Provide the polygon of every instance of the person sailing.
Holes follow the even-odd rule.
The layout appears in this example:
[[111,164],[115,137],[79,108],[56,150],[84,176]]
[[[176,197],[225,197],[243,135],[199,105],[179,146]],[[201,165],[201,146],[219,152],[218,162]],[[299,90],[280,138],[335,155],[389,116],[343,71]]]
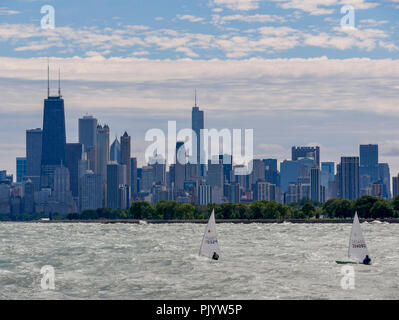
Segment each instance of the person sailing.
[[215,250],[212,257],[213,260],[218,260],[219,258],[219,256],[216,252]]
[[368,265],[370,265],[371,261],[371,260],[367,254],[363,261],[363,264]]

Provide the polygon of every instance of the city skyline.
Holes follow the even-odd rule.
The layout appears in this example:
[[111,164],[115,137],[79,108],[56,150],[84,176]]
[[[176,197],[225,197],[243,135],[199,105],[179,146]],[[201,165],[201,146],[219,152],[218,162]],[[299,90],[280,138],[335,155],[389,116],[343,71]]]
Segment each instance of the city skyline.
[[[94,120],[99,123],[103,123],[104,125],[108,126],[109,131],[108,136],[112,136],[113,133],[115,133],[115,140],[109,140],[109,147],[108,154],[112,149],[112,145],[116,140],[119,144],[124,135],[126,135],[129,130],[125,129],[120,130],[124,132],[123,136],[121,132],[120,139],[119,140],[116,132],[109,126],[107,121],[101,121],[97,119],[95,115],[86,113],[79,118],[74,120],[80,124],[84,119],[89,120]],[[284,151],[288,155],[285,157],[278,157],[279,153],[280,155],[282,150],[281,148],[277,153],[277,157],[271,150],[269,153],[264,153],[264,156],[258,153],[254,152],[254,159],[263,159],[272,158],[277,160],[277,169],[280,170],[280,165],[286,160],[293,160],[290,154],[296,146],[292,145],[289,149]],[[354,156],[360,157],[361,151],[358,146],[377,145],[377,154],[378,152],[378,143],[368,143],[364,144],[360,143],[357,147],[357,151],[352,154],[345,155],[337,153],[334,157],[338,160],[323,159],[323,150],[317,154],[319,164],[327,162],[334,162],[337,166],[341,157],[347,157]],[[203,112],[208,110],[202,108],[200,109],[197,103],[197,89],[195,89],[194,100],[194,104],[192,107],[191,121],[190,121],[194,131],[198,131],[194,127],[197,120],[195,120],[197,116],[198,111],[193,110],[202,110],[198,112],[200,112],[202,121],[200,126],[204,126],[205,129],[210,129],[209,126],[204,125],[205,120],[209,120],[204,117]],[[138,161],[138,167],[142,167],[147,165],[144,159],[145,148],[142,152],[136,150],[130,154],[135,157]],[[26,157],[26,153],[25,155],[19,155],[13,158],[14,160],[14,166],[11,170],[6,167],[2,167],[2,170],[6,170],[8,173],[13,174],[16,179],[17,175],[17,166],[16,159],[22,158]],[[68,138],[68,132],[66,135],[66,144],[72,144],[77,143],[80,139],[80,129],[76,132],[72,132],[72,136],[78,137],[77,141],[71,141]],[[313,143],[309,143],[307,144],[297,144],[307,147],[307,148],[316,147],[323,149],[325,148],[321,144]],[[46,91],[49,95],[50,100],[58,100],[56,95],[51,96],[51,87],[50,84]],[[40,127],[34,128],[35,126],[31,128],[27,128],[26,131],[33,131],[41,129]],[[133,136],[133,141],[130,141],[129,148],[136,142]],[[60,92],[61,88],[58,86],[58,91],[59,97],[61,97]],[[390,165],[392,176],[397,175],[392,172],[392,168]],[[145,147],[147,147],[151,143],[146,143]],[[185,127],[180,125],[178,129]],[[61,99],[62,103],[64,103],[64,99]],[[110,153],[110,158],[113,156]],[[64,112],[67,114],[67,110]],[[187,109],[187,114],[189,111]],[[380,157],[383,159],[385,157]],[[183,122],[187,122],[187,120]]]
[[[219,204],[229,202],[237,203],[264,200],[287,204],[306,199],[323,203],[330,199],[339,198],[355,200],[364,195],[368,195],[388,199],[397,195],[397,174],[392,175],[392,195],[390,169],[389,164],[379,162],[379,149],[378,144],[359,145],[359,156],[342,156],[339,163],[321,161],[320,146],[291,146],[291,160],[284,159],[279,168],[277,158],[259,159],[254,156],[249,174],[236,173],[236,169],[244,166],[229,154],[218,154],[215,162],[213,157],[208,159],[207,166],[203,165],[203,152],[209,153],[209,147],[193,158],[187,152],[184,142],[175,139],[175,162],[165,161],[162,155],[153,153],[154,158],[140,168],[137,164],[137,159],[131,156],[132,141],[127,131],[111,144],[109,124],[100,124],[97,118],[87,114],[78,120],[79,126],[79,143],[67,143],[65,127],[65,108],[61,93],[60,72],[58,80],[58,95],[51,95],[50,90],[49,65],[48,67],[47,98],[44,99],[43,116],[43,129],[26,129],[26,158],[16,157],[17,184],[12,183],[13,177],[3,170],[0,182],[4,185],[3,196],[8,195],[8,201],[3,201],[2,212],[20,213],[34,207],[35,212],[59,212],[64,214],[93,209],[108,207],[112,209],[125,209],[139,199],[155,204],[162,200],[175,200],[180,203]],[[191,115],[192,131],[199,137],[202,129],[206,128],[204,112],[197,104],[197,93],[195,89],[195,100]],[[40,176],[33,175],[33,168],[40,166]],[[194,160],[202,159],[198,164],[190,162],[190,158]]]
[[2,22],[0,26],[0,64],[4,66],[0,79],[0,116],[3,121],[0,138],[0,164],[15,175],[15,156],[24,156],[24,129],[42,127],[42,101],[45,91],[47,61],[50,56],[52,94],[56,91],[57,72],[60,67],[66,110],[67,143],[78,142],[77,119],[91,113],[102,123],[109,123],[111,137],[120,136],[127,130],[132,138],[132,156],[137,158],[139,167],[143,165],[144,133],[151,128],[166,129],[167,120],[176,120],[180,129],[192,126],[188,115],[194,103],[194,88],[198,89],[198,104],[206,113],[207,128],[245,128],[249,126],[254,130],[254,151],[256,157],[276,157],[280,162],[289,158],[292,145],[319,145],[322,149],[321,160],[338,162],[341,156],[358,156],[358,144],[379,144],[380,160],[390,164],[392,173],[399,172],[399,144],[396,112],[399,99],[399,65],[397,5],[394,1],[348,1],[355,7],[356,21],[355,30],[341,29],[341,1],[305,3],[301,6],[293,1],[213,0],[208,3],[184,3],[174,0],[154,8],[149,3],[136,6],[134,2],[114,1],[112,7],[105,3],[98,4],[96,12],[89,10],[90,4],[80,2],[77,9],[56,1],[51,2],[55,9],[55,30],[41,30],[40,25],[42,1],[5,1],[0,11]]

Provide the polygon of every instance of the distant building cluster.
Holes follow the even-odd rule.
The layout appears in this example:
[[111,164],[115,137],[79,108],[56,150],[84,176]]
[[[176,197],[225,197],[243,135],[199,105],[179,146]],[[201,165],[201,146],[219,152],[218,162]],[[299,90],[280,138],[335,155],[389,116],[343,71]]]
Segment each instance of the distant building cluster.
[[[252,164],[252,172],[247,175],[236,175],[234,170],[239,168],[230,154],[222,154],[216,159],[209,160],[207,164],[177,163],[167,167],[165,159],[155,154],[148,164],[138,169],[137,159],[131,157],[131,137],[126,132],[110,144],[110,129],[107,124],[99,124],[97,119],[88,115],[79,120],[79,143],[66,143],[64,103],[60,88],[57,96],[49,96],[44,101],[43,128],[26,130],[26,157],[16,157],[16,183],[6,171],[0,171],[0,214],[19,213],[72,213],[98,208],[127,209],[133,201],[142,200],[155,204],[163,200],[173,200],[183,203],[193,203],[204,205],[211,203],[245,203],[264,200],[282,203],[291,203],[306,199],[322,202],[332,198],[356,199],[363,195],[369,195],[384,198],[391,198],[390,175],[388,163],[378,163],[378,145],[360,145],[360,156],[342,157],[340,163],[328,162],[320,162],[320,147],[292,147],[291,160],[283,160],[278,168],[278,159],[253,159]],[[192,129],[197,135],[197,163],[200,163],[200,133],[204,126],[204,113],[196,104],[192,109]],[[187,158],[184,142],[176,143],[176,158],[180,157]],[[399,192],[398,177],[393,177],[392,196],[396,196]]]

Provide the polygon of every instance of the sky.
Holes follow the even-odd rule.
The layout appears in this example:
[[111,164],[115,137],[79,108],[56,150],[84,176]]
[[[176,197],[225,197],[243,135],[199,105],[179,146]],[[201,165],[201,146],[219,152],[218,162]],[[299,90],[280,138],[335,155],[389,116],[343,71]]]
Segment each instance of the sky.
[[[50,62],[51,91],[56,94],[59,68],[61,72],[62,92],[65,104],[68,143],[78,141],[78,118],[90,114],[110,126],[111,140],[127,131],[132,137],[132,153],[143,166],[145,149],[150,143],[143,138],[149,129],[158,128],[166,131],[168,121],[177,121],[178,128],[191,128],[191,109],[194,104],[194,89],[198,91],[198,106],[205,111],[205,128],[254,129],[254,156],[276,158],[280,160],[290,159],[291,146],[316,145],[321,146],[321,160],[338,162],[341,156],[359,156],[359,144],[379,143],[380,162],[389,162],[392,176],[399,172],[399,30],[399,0],[374,1],[356,0],[189,0],[111,0],[46,0],[2,0],[0,4],[0,168],[15,174],[15,157],[25,156],[25,130],[42,126],[43,101],[47,91],[47,56]],[[54,8],[54,29],[43,29],[41,8],[47,4]],[[354,27],[341,26],[341,20],[348,14],[340,9],[347,4],[354,8]]]

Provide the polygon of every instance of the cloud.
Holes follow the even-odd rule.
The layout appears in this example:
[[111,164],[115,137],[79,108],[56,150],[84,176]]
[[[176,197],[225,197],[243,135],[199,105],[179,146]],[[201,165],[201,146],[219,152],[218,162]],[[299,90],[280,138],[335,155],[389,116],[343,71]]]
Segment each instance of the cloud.
[[20,14],[20,12],[15,10],[11,10],[5,7],[0,7],[0,15],[13,15]]
[[178,19],[182,20],[186,20],[192,22],[201,22],[205,20],[204,18],[198,17],[191,15],[177,15]]
[[[150,52],[150,55],[156,55],[161,52],[165,55],[174,58],[182,56],[175,54],[186,53],[187,57],[201,58],[205,56],[218,56],[223,53],[225,57],[240,59],[247,57],[291,50],[298,47],[310,47],[328,48],[341,50],[354,49],[369,51],[379,48],[392,52],[397,50],[397,46],[392,41],[390,32],[370,27],[349,29],[337,27],[331,28],[329,32],[316,30],[303,30],[285,26],[267,26],[249,29],[224,28],[224,33],[198,33],[164,28],[155,29],[142,25],[128,25],[116,28],[83,27],[78,29],[70,27],[59,27],[52,30],[43,30],[37,26],[26,24],[5,24],[0,24],[0,42],[7,42],[16,52],[39,52],[47,54],[47,50],[52,49],[58,50],[60,54],[70,53],[76,55],[83,55],[87,53],[98,52],[104,55],[121,56],[129,56],[131,52]],[[232,22],[260,23],[283,23],[285,18],[276,15],[258,14],[250,15],[236,14],[234,15],[212,15],[212,22],[219,27]],[[179,18],[190,21],[204,21],[194,16],[186,15]],[[369,18],[368,23],[373,22]]]
[[256,9],[260,6],[259,5],[260,0],[212,0],[212,3],[216,6],[223,6],[227,8],[232,10],[247,11]]
[[[178,120],[179,126],[190,127],[190,113],[193,102],[193,88],[198,88],[199,106],[205,111],[207,128],[254,128],[254,154],[285,159],[291,145],[304,145],[317,139],[317,143],[322,145],[323,160],[336,160],[341,155],[357,154],[359,139],[383,141],[388,141],[399,134],[396,112],[399,99],[399,60],[358,58],[341,60],[324,57],[305,59],[267,59],[255,58],[240,60],[207,60],[177,59],[153,60],[145,58],[106,58],[100,55],[83,57],[50,58],[51,79],[56,79],[56,69],[61,66],[62,86],[66,109],[68,141],[76,141],[77,118],[88,112],[109,123],[113,132],[120,132],[126,128],[133,135],[134,153],[140,154],[145,150],[144,135],[147,129],[166,126],[167,120]],[[24,146],[24,129],[41,126],[43,102],[46,92],[46,76],[47,58],[14,58],[0,57],[2,72],[0,76],[0,94],[2,101],[0,112],[3,123],[0,145],[8,140]],[[0,161],[8,168],[13,168],[17,154],[9,153],[0,155]],[[386,161],[394,163],[395,148],[387,151],[382,148]],[[57,85],[51,81],[51,86],[54,91]]]
[[322,15],[333,14],[337,6],[351,5],[357,10],[362,10],[371,9],[377,7],[379,4],[375,2],[367,2],[364,0],[271,0],[277,2],[280,7],[284,9],[295,9],[300,10],[306,12],[311,15]]
[[245,22],[250,23],[257,23],[284,22],[285,18],[280,16],[274,15],[263,14],[247,15],[235,14],[237,15],[227,15],[223,16],[219,15],[213,15],[213,20],[212,18],[213,23],[218,24],[224,24],[228,22],[237,21]]

